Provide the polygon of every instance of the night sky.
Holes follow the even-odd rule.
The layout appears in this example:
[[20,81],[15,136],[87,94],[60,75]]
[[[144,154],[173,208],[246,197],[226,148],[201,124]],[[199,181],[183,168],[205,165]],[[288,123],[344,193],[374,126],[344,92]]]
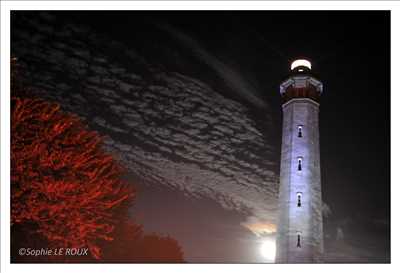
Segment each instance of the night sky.
[[[236,162],[242,159],[252,166],[261,166],[269,172],[259,176],[269,178],[266,185],[257,184],[254,193],[260,192],[257,187],[272,187],[263,204],[263,211],[268,211],[269,201],[275,197],[279,174],[282,113],[279,85],[288,73],[290,61],[299,57],[305,57],[312,61],[312,69],[324,84],[320,108],[320,131],[322,188],[323,200],[327,206],[324,221],[326,251],[330,262],[390,262],[390,11],[182,11],[178,12],[168,11],[113,11],[91,12],[63,11],[38,16],[38,12],[15,12],[12,18],[12,51],[29,68],[36,72],[49,70],[49,66],[38,64],[35,54],[52,49],[34,50],[25,39],[40,29],[42,36],[50,37],[67,25],[76,25],[95,35],[101,43],[86,43],[87,51],[100,52],[108,62],[118,63],[127,70],[141,75],[144,80],[154,81],[154,74],[179,73],[204,84],[230,102],[216,98],[218,105],[239,105],[246,117],[241,123],[251,119],[251,127],[260,132],[259,139],[269,147],[262,152],[253,151],[254,156],[267,159],[245,159],[237,154]],[[263,236],[274,236],[274,229],[259,229],[259,218],[268,228],[273,222],[274,216],[262,218],[251,190],[245,196],[232,191],[229,182],[215,185],[193,182],[189,188],[178,182],[159,182],[170,179],[161,175],[157,179],[146,181],[142,172],[134,170],[138,165],[131,167],[127,178],[133,181],[138,189],[138,195],[131,214],[147,231],[168,234],[179,240],[188,262],[263,262],[258,249]],[[101,107],[85,112],[85,103],[64,100],[65,94],[56,95],[45,92],[44,96],[61,101],[67,109],[83,115],[92,127],[109,136],[115,142],[120,141],[131,147],[137,146],[146,147],[127,134],[111,133],[102,130],[95,121]],[[113,51],[112,40],[134,50],[138,61],[134,63],[125,58],[117,45]],[[67,69],[67,57],[56,56],[61,69]],[[122,117],[106,113],[101,117],[109,122]],[[50,31],[43,31],[38,24],[28,23],[36,20],[51,27]],[[49,86],[55,81],[68,82],[61,76],[47,79]],[[336,239],[338,227],[344,232],[343,242]],[[39,84],[34,71],[26,79]],[[86,89],[79,85],[75,91],[85,97]],[[240,148],[252,152],[252,141]],[[271,216],[276,208],[275,200],[270,202]],[[242,170],[232,167],[232,177]],[[184,161],[181,168],[190,169]],[[85,82],[89,75],[78,79]],[[218,162],[219,158],[215,156],[210,160]],[[50,63],[54,55],[47,55]],[[154,118],[155,126],[162,126]],[[181,161],[173,159],[177,167]],[[161,155],[171,160],[174,156]],[[109,49],[100,48],[106,43]],[[28,31],[28,36],[18,35]],[[146,71],[140,71],[146,63]],[[200,171],[206,168],[200,163]]]

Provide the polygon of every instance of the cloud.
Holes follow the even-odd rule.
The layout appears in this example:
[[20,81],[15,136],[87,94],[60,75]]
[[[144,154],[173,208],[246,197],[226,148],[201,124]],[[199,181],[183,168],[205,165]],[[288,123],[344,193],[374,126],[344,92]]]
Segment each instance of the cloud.
[[327,203],[323,202],[322,207],[322,211],[323,217],[327,218],[328,217],[332,214],[332,211],[330,207]]
[[[93,128],[107,136],[105,140],[106,148],[122,160],[127,169],[133,172],[147,183],[162,184],[183,191],[195,198],[206,196],[218,201],[224,208],[245,213],[250,216],[243,225],[257,234],[274,232],[276,222],[278,179],[273,169],[275,148],[270,143],[266,135],[258,129],[247,108],[238,102],[225,98],[212,88],[198,80],[179,73],[165,73],[146,66],[145,60],[132,49],[112,40],[102,39],[86,28],[70,27],[55,29],[50,33],[44,22],[38,19],[20,20],[13,30],[13,51],[22,60],[27,59],[36,61],[27,63],[24,78],[36,88],[38,95],[60,103],[64,109],[79,114]],[[191,39],[180,33],[173,33],[181,39],[222,76],[229,80],[230,86],[254,103],[260,105],[265,104],[253,94],[250,86],[235,72],[204,50]],[[115,61],[116,54],[128,64],[142,64],[143,72],[134,72],[129,65],[123,65]],[[96,44],[97,50],[93,50],[88,54],[73,54],[84,51],[91,44]],[[35,33],[43,38],[33,40],[28,38]],[[265,120],[270,120],[270,116],[266,113]],[[34,26],[31,30],[27,25]],[[56,55],[54,59],[48,57]]]
[[250,230],[255,234],[260,237],[262,236],[274,234],[277,232],[277,225],[274,223],[264,221],[258,217],[256,216],[251,216],[247,217],[246,221],[242,223],[241,224]]
[[193,38],[181,31],[177,29],[172,26],[165,23],[159,23],[157,26],[168,33],[186,47],[190,49],[197,58],[202,62],[206,64],[215,71],[217,75],[221,77],[226,83],[231,90],[235,92],[248,101],[256,106],[266,108],[268,107],[268,104],[262,99],[258,96],[258,92],[254,86],[239,73],[237,71],[220,60],[214,55],[207,50],[197,41]]

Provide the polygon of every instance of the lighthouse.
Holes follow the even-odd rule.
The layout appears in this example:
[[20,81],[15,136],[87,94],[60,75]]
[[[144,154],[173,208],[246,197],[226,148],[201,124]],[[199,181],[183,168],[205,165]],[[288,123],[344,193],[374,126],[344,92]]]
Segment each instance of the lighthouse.
[[279,203],[276,263],[315,263],[322,262],[323,248],[323,228],[321,190],[319,133],[319,107],[320,97],[322,93],[323,85],[312,72],[311,62],[305,59],[299,59],[292,62],[289,75],[280,85],[280,92],[282,99],[283,118],[280,175]]

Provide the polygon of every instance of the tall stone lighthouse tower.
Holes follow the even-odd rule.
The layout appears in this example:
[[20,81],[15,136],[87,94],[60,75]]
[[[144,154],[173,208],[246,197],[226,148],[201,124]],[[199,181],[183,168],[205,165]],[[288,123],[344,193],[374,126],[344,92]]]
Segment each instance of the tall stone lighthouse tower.
[[280,92],[283,99],[283,122],[280,175],[279,210],[277,245],[277,263],[313,263],[322,262],[323,243],[321,185],[320,164],[319,133],[319,99],[322,92],[323,85],[311,72],[311,63],[306,60],[300,59],[292,62],[290,75],[280,84]]

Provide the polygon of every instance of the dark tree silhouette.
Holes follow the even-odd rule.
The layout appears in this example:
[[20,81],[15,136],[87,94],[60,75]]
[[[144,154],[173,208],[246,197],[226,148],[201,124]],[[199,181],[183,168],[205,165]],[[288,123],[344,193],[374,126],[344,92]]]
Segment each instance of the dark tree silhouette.
[[145,235],[142,240],[143,251],[143,255],[142,259],[144,262],[163,263],[172,263],[183,262],[183,253],[177,241],[169,236],[161,236],[157,234],[151,234],[149,235]]
[[161,236],[157,234],[152,234],[148,235],[144,234],[141,226],[136,224],[130,220],[126,220],[117,226],[113,234],[114,240],[106,245],[104,247],[104,261],[111,262],[126,262],[149,263],[180,263],[184,262],[183,255],[181,248],[176,240],[168,236]]

